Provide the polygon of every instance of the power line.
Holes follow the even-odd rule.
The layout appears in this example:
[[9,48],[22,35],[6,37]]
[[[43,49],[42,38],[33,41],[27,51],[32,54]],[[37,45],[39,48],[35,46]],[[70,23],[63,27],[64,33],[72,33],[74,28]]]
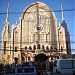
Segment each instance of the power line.
[[[37,51],[35,50],[31,49],[33,50],[27,49],[28,50],[23,49],[25,50],[17,49],[17,51]],[[15,51],[15,48],[14,50],[12,49],[5,50],[2,48],[0,48],[0,50],[7,51]],[[48,51],[53,50],[53,51],[57,49],[52,49],[46,50],[45,48],[45,51]],[[67,49],[63,49],[63,51],[65,50]],[[71,49],[74,50],[75,50],[75,49]],[[57,50],[59,50],[58,48]],[[61,49],[60,48],[60,50],[61,50]]]
[[[53,11],[46,11],[40,13],[49,12],[61,12],[63,10],[55,10]],[[24,13],[22,12],[16,11],[18,12],[9,12],[9,14],[19,14]],[[64,11],[75,11],[75,9],[64,9]],[[0,15],[7,14],[6,12],[2,12],[2,14],[0,11]],[[26,13],[33,13],[31,12],[24,12]]]
[[[47,41],[42,39],[42,40],[39,41],[43,43],[46,42],[59,42],[59,41],[51,41],[47,40]],[[25,40],[21,42],[26,43],[31,43],[31,41],[25,42],[25,41],[29,39],[25,39]],[[16,43],[20,43],[20,40],[14,40],[14,42]],[[67,42],[69,41],[67,39],[67,41],[62,40],[60,41],[62,43]],[[12,43],[13,41],[13,40],[11,41],[6,41],[8,44],[9,42]],[[75,43],[75,41],[70,41],[71,43]],[[38,40],[34,40],[32,43],[37,41]],[[0,41],[1,44],[3,41]]]

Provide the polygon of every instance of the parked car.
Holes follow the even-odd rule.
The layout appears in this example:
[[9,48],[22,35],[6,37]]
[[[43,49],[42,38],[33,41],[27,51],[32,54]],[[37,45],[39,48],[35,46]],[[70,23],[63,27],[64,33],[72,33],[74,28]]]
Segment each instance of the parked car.
[[36,70],[35,66],[19,66],[14,68],[8,73],[3,75],[36,75]]

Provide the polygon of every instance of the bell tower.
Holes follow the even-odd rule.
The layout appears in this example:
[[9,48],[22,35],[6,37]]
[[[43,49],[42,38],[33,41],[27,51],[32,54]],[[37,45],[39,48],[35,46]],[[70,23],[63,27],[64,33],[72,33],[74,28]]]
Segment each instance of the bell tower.
[[8,5],[6,15],[6,19],[4,23],[4,28],[2,32],[2,50],[3,48],[2,52],[2,56],[3,62],[7,62],[5,64],[10,62],[8,62],[10,58],[10,31],[9,26],[10,24],[8,18],[9,6],[9,2]]
[[71,50],[70,41],[70,35],[67,27],[67,23],[65,22],[64,15],[64,11],[62,6],[61,4],[62,16],[62,21],[61,25],[65,30],[65,34],[66,42],[66,46],[67,54],[71,54]]

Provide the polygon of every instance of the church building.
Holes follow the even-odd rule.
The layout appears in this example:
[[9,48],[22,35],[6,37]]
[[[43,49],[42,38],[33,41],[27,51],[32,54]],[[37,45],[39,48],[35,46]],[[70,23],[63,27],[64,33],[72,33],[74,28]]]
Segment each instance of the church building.
[[[33,2],[35,3],[31,3],[27,8],[25,8],[19,19],[19,23],[16,22],[16,24],[12,25],[12,30],[10,31],[9,13],[9,4],[7,10],[6,19],[4,23],[4,27],[2,31],[2,60],[3,60],[5,64],[11,64],[13,63],[15,58],[17,58],[18,62],[16,63],[19,64],[25,62],[35,61],[35,56],[41,53],[45,54],[45,55],[50,57],[52,61],[54,59],[59,59],[61,55],[66,54],[71,54],[70,39],[70,35],[67,27],[67,23],[65,21],[64,16],[64,12],[63,8],[61,9],[62,15],[62,22],[59,26],[58,21],[55,15],[55,14],[52,9],[45,4],[41,2]],[[50,62],[50,59],[49,60]]]

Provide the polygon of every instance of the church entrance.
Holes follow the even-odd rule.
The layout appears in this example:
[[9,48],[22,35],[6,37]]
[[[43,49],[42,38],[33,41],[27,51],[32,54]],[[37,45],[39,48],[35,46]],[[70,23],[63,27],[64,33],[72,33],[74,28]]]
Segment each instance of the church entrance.
[[45,72],[46,72],[47,68],[47,60],[49,57],[42,53],[41,53],[35,56],[35,58],[36,66],[38,74],[39,75],[40,75]]

